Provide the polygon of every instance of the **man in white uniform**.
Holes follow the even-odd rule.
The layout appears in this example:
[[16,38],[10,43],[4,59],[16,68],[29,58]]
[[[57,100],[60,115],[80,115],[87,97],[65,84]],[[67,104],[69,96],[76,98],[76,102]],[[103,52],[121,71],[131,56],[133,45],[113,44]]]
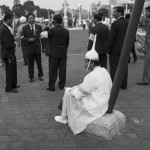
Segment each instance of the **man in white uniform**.
[[111,86],[112,88],[112,82],[109,74],[105,68],[100,67],[98,58],[99,58],[97,53],[96,51],[92,49],[92,50],[88,51],[85,56],[85,63],[84,67],[88,70],[91,70],[91,72],[85,76],[84,80],[83,81],[80,85],[70,88],[66,88],[65,94],[63,98],[63,103],[61,116],[55,116],[55,121],[65,124],[69,123],[68,124],[74,134],[78,134],[84,130],[88,126],[86,125],[91,123],[91,122],[105,114],[108,108],[108,104],[110,96]]
[[21,36],[23,27],[28,24],[26,22],[26,17],[22,16],[21,18],[20,16],[20,21],[21,25],[18,27],[17,34],[16,34],[18,38],[18,42],[21,42],[18,44],[21,44],[22,52],[23,53],[24,65],[27,65],[27,53],[26,55],[27,51],[26,53],[27,49],[27,42],[22,40],[23,37]]

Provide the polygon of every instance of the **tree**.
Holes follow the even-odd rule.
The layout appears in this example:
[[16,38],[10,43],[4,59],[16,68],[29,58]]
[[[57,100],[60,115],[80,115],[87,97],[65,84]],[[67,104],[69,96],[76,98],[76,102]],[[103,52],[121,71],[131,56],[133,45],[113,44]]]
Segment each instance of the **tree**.
[[28,11],[28,13],[33,13],[34,9],[35,11],[35,6],[33,1],[26,1],[25,3],[24,1],[23,7],[24,5],[24,9]]
[[[62,8],[59,12],[59,13],[63,18],[64,14],[64,10]],[[67,12],[67,17],[70,18],[72,17],[72,15],[68,10]]]
[[37,12],[38,17],[41,17],[48,18],[48,13],[47,9],[38,9]]
[[20,0],[14,0],[14,6],[17,5],[21,4],[20,3]]
[[8,6],[4,5],[0,6],[3,10],[5,14],[7,12],[12,13],[12,12]]
[[52,19],[51,15],[52,17],[52,13],[54,16],[55,13],[56,12],[50,9],[48,9],[48,16],[49,14],[48,18]]
[[29,13],[34,13],[36,9],[37,13],[37,17],[41,17],[48,18],[48,13],[54,14],[55,12],[53,10],[49,9],[50,10],[45,9],[41,9],[39,6],[35,6],[33,1],[31,0],[29,0],[25,2],[24,3],[23,5],[19,3],[21,2],[18,0],[14,0],[14,5],[12,9],[14,14],[15,14],[16,17],[21,18],[19,17],[24,16],[28,14]]
[[15,5],[17,6],[13,6],[13,9],[12,7],[14,14],[15,12],[15,16],[18,18],[22,17],[20,16],[25,16],[24,6],[20,4]]
[[86,10],[82,10],[82,19],[87,19],[89,14],[87,13],[90,13]]
[[106,8],[100,8],[99,11],[102,12],[104,17],[109,17],[109,10]]
[[91,6],[91,8],[92,12],[98,11],[97,10],[97,4],[96,3],[92,3]]

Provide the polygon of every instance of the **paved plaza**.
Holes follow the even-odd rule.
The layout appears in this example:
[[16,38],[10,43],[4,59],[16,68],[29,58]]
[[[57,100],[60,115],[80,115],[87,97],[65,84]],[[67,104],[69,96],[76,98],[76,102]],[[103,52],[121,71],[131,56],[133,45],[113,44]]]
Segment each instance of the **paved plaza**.
[[[95,136],[84,132],[78,135],[73,135],[68,125],[63,125],[54,121],[54,116],[62,113],[57,108],[57,106],[62,99],[64,91],[59,89],[56,82],[56,92],[45,91],[48,84],[48,57],[42,54],[42,61],[44,73],[44,82],[39,81],[37,75],[37,68],[35,65],[35,80],[32,84],[28,80],[28,75],[27,66],[23,66],[22,56],[18,49],[17,51],[18,64],[18,82],[21,86],[19,89],[20,92],[16,94],[5,93],[4,89],[5,85],[5,69],[0,65],[0,150],[149,150],[150,148],[150,86],[140,86],[136,84],[137,80],[142,77],[143,67],[143,58],[138,59],[138,60],[135,64],[132,59],[129,65],[128,90],[120,90],[115,109],[124,113],[127,118],[126,127],[115,137],[111,140],[105,140],[104,138]],[[83,69],[84,57],[84,53],[85,55],[88,39],[88,32],[81,30],[79,31],[70,31],[70,44],[68,52],[67,73],[67,82],[66,86],[69,87],[80,84],[87,72]]]

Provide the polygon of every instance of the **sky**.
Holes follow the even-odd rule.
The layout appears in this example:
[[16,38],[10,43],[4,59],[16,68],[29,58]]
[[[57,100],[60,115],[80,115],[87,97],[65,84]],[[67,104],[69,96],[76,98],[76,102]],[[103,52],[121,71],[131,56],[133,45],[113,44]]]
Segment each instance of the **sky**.
[[[43,8],[55,10],[60,10],[63,3],[63,0],[33,0],[35,5],[37,5],[41,8]],[[72,9],[72,8],[75,9],[77,8],[79,4],[82,4],[82,8],[85,9],[90,10],[90,6],[92,3],[93,2],[97,3],[99,1],[97,0],[67,0],[68,4],[69,4],[69,8]],[[13,5],[13,1],[15,0],[0,0],[0,5],[4,5],[2,4],[9,6],[10,8],[11,9]],[[26,1],[28,0],[20,0],[21,5],[22,4]],[[105,3],[109,0],[102,0],[103,2],[101,3]]]

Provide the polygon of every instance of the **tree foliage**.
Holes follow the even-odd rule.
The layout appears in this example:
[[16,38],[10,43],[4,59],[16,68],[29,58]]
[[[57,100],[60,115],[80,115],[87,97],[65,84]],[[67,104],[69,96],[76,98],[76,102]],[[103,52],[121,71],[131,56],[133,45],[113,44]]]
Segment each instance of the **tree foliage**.
[[0,6],[3,10],[5,14],[7,12],[12,13],[12,12],[8,6],[4,5]]
[[[59,14],[63,17],[64,16],[64,12],[62,8],[59,12]],[[72,17],[72,13],[71,15],[70,11],[67,11],[67,17],[70,18]]]
[[33,1],[26,1],[25,3],[24,1],[23,7],[24,5],[24,9],[28,11],[30,13],[31,13],[35,10],[35,6]]
[[93,11],[94,13],[97,9],[97,4],[96,3],[92,3],[91,6],[92,13]]
[[109,17],[109,10],[106,8],[100,8],[99,11],[102,12],[104,17]]
[[14,12],[16,17],[20,18],[21,16],[25,16],[24,6],[20,4],[19,4],[15,6],[13,6],[12,10],[13,8],[13,12]]
[[48,9],[43,9],[36,5],[34,3],[32,0],[30,0],[23,3],[23,5],[21,4],[14,5],[12,9],[16,16],[16,17],[20,18],[22,16],[28,15],[25,13],[33,13],[36,9],[37,13],[37,17],[41,17],[48,18],[48,12],[49,14],[53,14],[56,13],[52,10],[50,9],[46,10]]

